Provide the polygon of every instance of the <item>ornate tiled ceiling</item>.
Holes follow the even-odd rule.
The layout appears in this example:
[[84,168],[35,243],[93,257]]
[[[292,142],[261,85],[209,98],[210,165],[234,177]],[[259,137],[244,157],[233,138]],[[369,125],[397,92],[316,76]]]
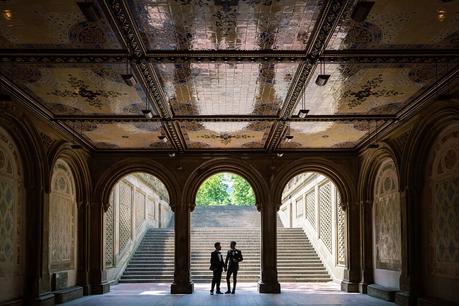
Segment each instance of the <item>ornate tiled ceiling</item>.
[[[23,99],[43,115],[73,132],[74,136],[93,150],[141,150],[178,152],[197,151],[245,151],[272,152],[322,150],[357,150],[407,114],[413,114],[426,99],[457,85],[459,73],[459,2],[435,0],[408,1],[384,0],[371,1],[343,0],[117,0],[2,0],[0,4],[0,82],[2,89]],[[331,76],[325,86],[317,86],[318,74],[327,74]],[[135,78],[136,84],[124,81],[130,73]],[[152,111],[151,119],[143,116],[145,107]],[[309,112],[305,118],[297,117],[300,109]],[[362,7],[371,8],[362,13]]]

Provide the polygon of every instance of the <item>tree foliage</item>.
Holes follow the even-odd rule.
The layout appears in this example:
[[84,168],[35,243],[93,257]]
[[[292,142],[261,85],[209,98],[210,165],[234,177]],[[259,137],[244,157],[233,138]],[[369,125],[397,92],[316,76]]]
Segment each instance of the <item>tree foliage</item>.
[[211,205],[255,205],[255,195],[249,183],[245,179],[238,175],[230,173],[219,173],[210,177],[204,181],[197,192],[196,201],[196,205],[210,206]]

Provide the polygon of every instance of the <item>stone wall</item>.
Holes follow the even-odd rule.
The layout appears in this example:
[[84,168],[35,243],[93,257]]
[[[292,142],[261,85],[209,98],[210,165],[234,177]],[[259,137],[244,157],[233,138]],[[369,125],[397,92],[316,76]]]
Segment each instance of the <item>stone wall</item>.
[[169,205],[169,200],[165,186],[157,179],[149,175],[142,173],[134,173],[123,178],[114,186],[110,195],[109,207],[104,215],[104,259],[107,276],[107,281],[116,281],[124,269],[130,257],[148,228],[154,228],[167,227],[169,224],[173,215]]
[[343,278],[345,259],[345,213],[339,205],[340,199],[339,193],[335,185],[331,180],[324,176],[314,172],[309,172],[298,175],[289,181],[283,193],[282,200],[282,204],[278,214],[284,227],[302,227],[316,251],[329,272],[335,280],[342,280]]

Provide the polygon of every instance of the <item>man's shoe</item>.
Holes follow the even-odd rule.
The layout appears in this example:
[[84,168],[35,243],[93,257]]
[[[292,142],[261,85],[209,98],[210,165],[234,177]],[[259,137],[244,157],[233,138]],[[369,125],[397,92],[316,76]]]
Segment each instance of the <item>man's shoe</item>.
[[231,292],[232,291],[228,290],[224,293],[226,294],[230,294]]
[[221,291],[217,291],[216,294],[223,294]]
[[210,295],[213,295],[213,291],[210,291]]

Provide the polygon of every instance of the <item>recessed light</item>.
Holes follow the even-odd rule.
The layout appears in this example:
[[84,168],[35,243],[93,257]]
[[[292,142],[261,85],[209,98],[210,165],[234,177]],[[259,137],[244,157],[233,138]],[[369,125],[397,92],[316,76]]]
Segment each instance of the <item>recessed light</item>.
[[158,138],[159,140],[165,143],[168,141],[166,136],[164,135],[159,135]]
[[175,157],[176,153],[175,155],[175,152],[171,152],[170,154],[169,152],[169,157]]
[[121,75],[124,81],[127,85],[133,87],[131,86],[135,86],[137,82],[136,81],[135,77],[131,74],[123,74]]
[[286,142],[289,142],[287,143],[291,142],[294,136],[292,135],[288,135],[284,138],[286,138]]
[[298,117],[303,119],[308,115],[309,111],[308,109],[300,109],[298,113]]
[[358,1],[351,15],[351,18],[355,21],[359,22],[363,22],[367,17],[375,2],[373,1]]
[[281,157],[285,154],[283,153],[277,153],[278,158],[279,157]]
[[152,111],[148,109],[144,109],[143,111],[142,109],[142,112],[145,118],[147,119],[151,119],[153,116],[152,112],[150,112]]

